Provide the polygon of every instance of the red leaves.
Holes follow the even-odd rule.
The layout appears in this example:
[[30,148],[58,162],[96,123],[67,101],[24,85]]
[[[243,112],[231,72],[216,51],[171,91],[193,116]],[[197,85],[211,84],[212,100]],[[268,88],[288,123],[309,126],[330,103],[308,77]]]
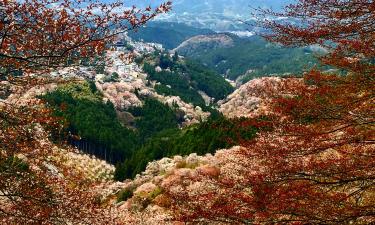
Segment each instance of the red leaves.
[[[2,45],[0,52],[2,59],[0,66],[7,69],[20,69],[29,72],[44,71],[53,67],[59,67],[66,66],[67,59],[71,62],[78,63],[81,56],[92,57],[103,52],[104,48],[108,42],[112,41],[113,37],[122,32],[139,27],[160,13],[166,12],[170,9],[170,5],[165,3],[153,10],[149,7],[144,10],[134,8],[129,10],[122,10],[124,4],[119,1],[112,3],[102,3],[92,0],[71,1],[63,0],[34,0],[25,2],[19,1],[13,1],[10,4],[6,1],[1,11],[6,11],[4,21],[0,21],[1,29],[0,38]],[[129,22],[131,26],[128,27]]]
[[[375,74],[374,59],[375,55],[374,40],[374,2],[358,0],[348,1],[324,0],[300,0],[297,4],[289,6],[284,14],[273,13],[274,16],[287,16],[299,20],[303,26],[266,21],[265,27],[273,29],[274,33],[268,39],[290,45],[299,45],[321,44],[330,52],[321,59],[323,63],[346,71],[336,74],[315,70],[307,72],[304,77],[304,82],[295,82],[291,79],[286,79],[276,88],[271,85],[262,92],[271,99],[272,116],[267,117],[272,128],[261,130],[256,140],[241,144],[245,147],[240,151],[235,151],[227,155],[229,166],[241,168],[240,174],[232,174],[222,169],[218,179],[200,178],[200,182],[205,182],[218,188],[217,194],[203,200],[196,198],[180,199],[172,194],[172,199],[177,200],[186,216],[185,221],[203,220],[210,221],[220,220],[229,223],[280,224],[369,224],[375,223],[375,116]],[[228,206],[221,208],[209,207],[199,214],[191,213],[203,211],[200,205],[209,205],[218,198],[222,199]],[[249,193],[249,198],[243,199],[241,194]],[[241,183],[234,177],[241,177]],[[234,160],[236,164],[230,164]]]
[[[0,224],[58,224],[62,223],[83,224],[111,224],[110,215],[105,214],[106,210],[95,204],[94,193],[89,190],[91,183],[82,182],[82,177],[56,160],[56,151],[48,138],[50,135],[59,134],[61,127],[61,121],[51,116],[49,111],[44,108],[39,100],[31,100],[28,105],[21,106],[1,100],[0,105]],[[107,45],[116,35],[129,29],[141,26],[159,13],[168,11],[170,7],[164,4],[160,7],[164,10],[147,8],[145,11],[134,9],[123,11],[123,3],[119,1],[112,3],[101,3],[95,0],[42,0],[16,1],[0,0],[0,57],[0,80],[7,79],[20,88],[20,93],[35,85],[43,85],[43,79],[29,79],[25,77],[18,79],[8,76],[10,72],[19,70],[28,73],[39,73],[48,71],[55,68],[67,66],[68,61],[74,65],[78,64],[83,57],[92,57],[104,52]],[[53,174],[56,166],[60,174]],[[132,24],[128,27],[128,22]]]
[[374,11],[374,3],[370,1],[354,0],[350,1],[300,0],[299,2],[286,8],[286,12],[277,14],[266,11],[262,11],[261,16],[266,17],[270,14],[274,16],[281,16],[293,18],[301,25],[297,25],[286,23],[268,22],[263,26],[274,31],[272,35],[266,35],[269,40],[289,45],[295,45],[299,46],[303,45],[318,44],[330,51],[329,57],[338,54],[342,57],[338,57],[334,60],[324,60],[326,64],[340,68],[352,70],[355,68],[357,72],[363,72],[363,69],[369,67],[369,63],[364,61],[354,61],[356,62],[344,61],[348,57],[355,59],[359,59],[364,55],[368,58],[375,57],[374,38],[375,32],[373,28],[373,22],[375,18]]
[[[38,100],[30,100],[28,105],[21,106],[6,101],[0,103],[0,193],[1,197],[0,212],[0,220],[2,224],[59,224],[63,221],[67,223],[78,224],[84,222],[88,224],[108,224],[110,220],[105,213],[104,209],[94,203],[95,195],[90,188],[91,183],[83,182],[83,177],[60,161],[61,154],[47,138],[52,133],[58,134],[61,128],[56,118],[52,117],[50,110],[46,109]],[[39,78],[38,81],[30,80],[30,85],[37,83],[44,84]]]

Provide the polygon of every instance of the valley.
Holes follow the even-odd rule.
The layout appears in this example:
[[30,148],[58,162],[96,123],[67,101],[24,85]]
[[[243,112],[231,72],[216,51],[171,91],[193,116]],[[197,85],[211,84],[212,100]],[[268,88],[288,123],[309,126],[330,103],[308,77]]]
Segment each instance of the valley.
[[[124,35],[118,39],[104,55],[92,61],[82,61],[79,67],[66,68],[52,72],[55,81],[47,86],[42,86],[29,90],[25,96],[9,95],[8,101],[16,100],[26,102],[33,98],[41,99],[59,120],[64,129],[52,137],[52,144],[59,145],[65,143],[65,149],[58,150],[55,146],[56,152],[74,151],[68,156],[58,156],[69,167],[73,167],[87,178],[106,183],[96,187],[106,204],[116,204],[117,214],[125,213],[126,217],[137,220],[132,213],[128,212],[129,207],[139,207],[153,223],[158,220],[151,219],[152,212],[167,216],[168,213],[161,208],[156,208],[157,212],[147,211],[157,206],[170,179],[179,179],[180,173],[189,174],[193,171],[201,171],[213,176],[226,167],[224,157],[233,157],[230,152],[242,143],[252,141],[259,131],[268,129],[267,118],[258,118],[259,114],[268,116],[270,103],[267,95],[262,94],[270,85],[277,89],[285,74],[300,73],[305,63],[312,59],[307,56],[310,52],[306,49],[284,49],[279,46],[268,44],[259,37],[243,38],[227,33],[215,33],[206,29],[198,29],[180,24],[156,23],[136,34]],[[170,40],[155,33],[176,36]],[[285,64],[292,59],[297,61],[290,64]],[[161,38],[161,43],[152,37]],[[160,26],[164,27],[164,31],[159,30]],[[131,54],[133,59],[126,58]]]
[[[79,67],[65,68],[51,73],[57,80],[48,86],[42,86],[29,90],[25,96],[12,95],[8,97],[9,102],[17,99],[26,102],[30,99],[38,98],[43,100],[63,126],[63,130],[52,138],[53,144],[66,143],[64,151],[71,148],[75,149],[68,158],[63,158],[68,166],[80,168],[79,171],[91,179],[108,182],[105,186],[97,187],[103,198],[111,204],[118,201],[117,210],[136,220],[135,216],[127,213],[128,207],[155,207],[154,203],[163,192],[165,183],[172,177],[167,174],[176,174],[197,170],[213,175],[217,172],[221,154],[226,154],[240,144],[254,139],[260,130],[267,129],[267,119],[256,119],[260,115],[269,115],[269,101],[267,95],[261,94],[271,84],[275,89],[281,83],[283,74],[271,74],[267,67],[277,71],[289,74],[302,71],[297,66],[310,59],[304,56],[307,50],[297,49],[291,50],[269,45],[259,37],[241,38],[229,33],[216,34],[207,30],[191,28],[186,30],[187,25],[164,23],[167,33],[175,35],[177,30],[170,30],[181,26],[182,37],[179,44],[172,44],[175,48],[169,50],[152,38],[152,42],[143,42],[151,37],[156,37],[153,32],[158,32],[160,24],[132,37],[125,35],[118,39],[104,55],[90,62],[83,60]],[[300,54],[305,59],[300,62],[291,64],[294,68],[281,69],[275,65],[285,65],[292,55],[297,61]],[[247,65],[254,69],[254,75],[247,74]],[[132,61],[127,58],[128,54],[134,55]],[[171,43],[163,38],[164,43]],[[244,77],[241,81],[234,79]],[[164,215],[163,209],[159,214]],[[243,80],[252,79],[248,82]]]
[[[243,40],[231,34],[210,34],[206,36],[197,36],[182,43],[173,51],[165,50],[162,44],[136,41],[124,35],[103,58],[108,62],[104,64],[99,59],[91,63],[82,65],[78,69],[58,71],[53,75],[67,81],[77,79],[75,82],[55,86],[47,92],[31,95],[41,97],[54,112],[54,116],[61,118],[65,131],[69,136],[67,143],[95,160],[102,160],[115,167],[108,175],[118,182],[107,194],[112,196],[117,194],[119,201],[133,199],[144,185],[153,185],[154,173],[152,167],[158,165],[157,173],[187,167],[192,169],[206,165],[205,160],[214,160],[215,153],[221,149],[228,149],[255,138],[259,130],[266,129],[267,125],[260,125],[261,121],[253,121],[260,115],[268,115],[268,103],[267,96],[251,90],[265,89],[270,82],[275,88],[282,82],[280,78],[257,78],[237,88],[233,86],[234,82],[224,78],[218,71],[218,66],[208,67],[199,62],[198,57],[207,53],[206,49],[210,49],[211,54],[219,55],[216,51],[233,48]],[[262,48],[268,48],[258,44],[263,40],[256,38],[248,41]],[[135,55],[134,61],[129,62],[122,56],[131,53]],[[184,56],[191,55],[198,58],[193,59],[179,55],[180,51]],[[66,140],[56,136],[55,143]],[[162,187],[153,186],[151,192]],[[259,54],[263,54],[260,50],[252,49]],[[86,78],[82,79],[79,73],[83,73]],[[173,164],[167,166],[166,162]]]
[[[214,153],[218,149],[235,145],[240,139],[236,137],[234,132],[245,132],[243,138],[252,137],[255,133],[256,128],[251,128],[247,131],[240,128],[241,121],[224,119],[217,102],[226,98],[235,89],[225,79],[215,72],[200,64],[192,62],[177,55],[164,52],[162,48],[138,51],[137,49],[148,49],[143,45],[156,46],[155,44],[145,44],[141,42],[133,42],[126,36],[128,48],[120,47],[107,53],[107,57],[112,63],[106,65],[102,71],[97,69],[101,67],[100,61],[79,69],[87,72],[88,81],[82,80],[78,83],[73,84],[61,85],[54,91],[40,97],[55,111],[55,116],[62,118],[67,125],[65,129],[70,135],[68,142],[85,153],[93,155],[117,166],[115,178],[121,181],[127,178],[131,178],[144,170],[149,162],[169,156],[181,155]],[[128,53],[129,46],[136,51],[137,57],[133,63],[128,66],[122,65],[119,56]],[[65,73],[61,70],[58,75],[70,79],[75,78],[77,73]],[[231,138],[232,144],[226,142]]]

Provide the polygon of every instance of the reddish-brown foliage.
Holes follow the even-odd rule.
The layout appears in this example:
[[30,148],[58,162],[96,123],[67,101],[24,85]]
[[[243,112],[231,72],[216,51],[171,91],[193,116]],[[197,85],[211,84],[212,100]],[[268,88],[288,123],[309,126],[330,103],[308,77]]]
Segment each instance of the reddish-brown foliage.
[[301,19],[302,26],[266,21],[264,25],[275,32],[267,36],[270,40],[289,45],[303,45],[320,44],[330,52],[322,58],[322,62],[343,70],[345,74],[332,75],[321,71],[313,70],[306,74],[303,82],[292,82],[286,79],[276,93],[271,87],[267,95],[273,99],[271,106],[272,112],[268,117],[272,122],[273,126],[272,131],[262,131],[254,141],[241,143],[245,147],[231,153],[243,170],[233,176],[221,175],[215,179],[202,175],[196,180],[215,187],[201,193],[189,193],[188,189],[182,189],[177,194],[172,185],[167,192],[172,200],[172,207],[179,220],[198,222],[206,221],[235,224],[370,224],[375,222],[375,71],[374,63],[375,51],[375,2],[365,0],[340,1],[335,0],[300,0],[297,4],[289,6],[286,13],[272,15],[283,16]]
[[80,59],[93,57],[102,54],[108,45],[117,35],[129,30],[138,28],[157,15],[166,12],[170,9],[171,3],[167,2],[154,9],[149,7],[142,10],[134,7],[126,8],[122,2],[104,3],[94,0],[27,0],[23,1],[7,0],[0,0],[0,81],[8,80],[0,83],[2,92],[10,92],[1,95],[0,102],[0,224],[116,224],[107,210],[101,207],[90,189],[93,184],[82,179],[81,175],[59,162],[59,154],[49,139],[52,132],[57,134],[62,127],[41,102],[35,99],[31,99],[26,102],[13,102],[6,99],[13,89],[23,90],[27,90],[36,85],[41,85],[51,81],[32,77],[12,78],[13,72],[18,71],[37,74],[44,73],[57,68],[80,63]]
[[[0,224],[64,224],[68,223],[79,224],[101,224],[112,221],[111,216],[106,209],[101,207],[96,199],[96,194],[89,190],[94,184],[85,180],[82,175],[59,161],[60,154],[49,139],[51,133],[58,133],[62,127],[57,119],[51,116],[50,110],[44,107],[41,101],[35,99],[31,99],[20,104],[6,101],[0,101],[0,204]],[[26,88],[35,85],[35,78],[26,84],[22,78],[17,83]],[[39,79],[39,84],[43,85],[48,81]]]
[[[345,1],[341,0],[313,1],[308,1],[304,0],[292,5],[286,6],[286,13],[274,13],[270,11],[262,11],[263,15],[269,15],[286,17],[294,19],[294,23],[280,24],[277,22],[269,20],[265,20],[264,26],[276,32],[266,36],[269,40],[291,46],[304,46],[314,44],[319,44],[328,50],[330,53],[322,58],[323,63],[347,70],[364,73],[369,73],[375,69],[373,60],[375,52],[374,34],[375,4],[373,1],[363,0],[355,0]],[[300,23],[300,26],[293,24]]]
[[0,71],[3,75],[10,72],[20,70],[27,72],[44,69],[49,69],[74,63],[85,57],[89,58],[96,55],[100,55],[104,50],[107,44],[117,35],[126,31],[140,27],[158,14],[166,12],[170,9],[171,3],[167,2],[154,9],[150,7],[143,9],[139,9],[134,7],[126,8],[122,1],[115,1],[112,3],[102,3],[101,1],[89,0],[72,1],[68,0],[28,0],[24,1],[4,0],[0,0]]

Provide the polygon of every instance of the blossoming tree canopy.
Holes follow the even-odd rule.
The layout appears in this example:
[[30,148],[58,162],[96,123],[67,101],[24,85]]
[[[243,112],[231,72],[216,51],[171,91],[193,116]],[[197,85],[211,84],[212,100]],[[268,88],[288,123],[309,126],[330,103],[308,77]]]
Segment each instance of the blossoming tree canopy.
[[166,12],[170,9],[171,3],[167,2],[155,8],[138,9],[134,7],[127,8],[121,1],[106,3],[94,0],[0,0],[0,88],[4,87],[15,95],[10,99],[7,93],[2,95],[0,99],[0,224],[118,224],[107,209],[100,204],[95,193],[91,189],[94,184],[82,176],[81,172],[75,170],[62,162],[60,149],[53,144],[50,139],[55,134],[59,134],[64,122],[53,116],[51,110],[46,108],[41,100],[31,97],[23,99],[26,90],[46,87],[53,82],[57,83],[65,81],[53,81],[49,79],[28,77],[24,76],[14,79],[10,76],[16,71],[31,73],[46,72],[50,70],[78,63],[84,58],[90,58],[102,54],[108,45],[117,35],[129,30],[138,28],[157,15]]
[[374,70],[374,63],[373,58],[375,55],[374,29],[375,9],[375,1],[359,0],[341,1],[343,0],[314,1],[302,0],[295,4],[289,5],[284,13],[276,13],[269,11],[263,11],[266,15],[280,16],[294,19],[301,27],[291,23],[281,24],[276,21],[265,20],[265,27],[271,29],[275,32],[266,36],[269,40],[287,45],[296,46],[303,46],[317,44],[327,49],[329,54],[323,58],[323,62],[330,65],[355,71],[362,70],[366,68]]
[[[286,79],[275,89],[271,84],[263,93],[272,99],[266,121],[272,124],[272,129],[260,132],[256,140],[242,143],[243,148],[236,151],[226,153],[228,161],[221,166],[221,175],[214,179],[203,175],[165,187],[167,195],[173,200],[172,208],[176,214],[177,219],[184,221],[220,221],[224,223],[247,224],[371,224],[375,222],[375,132],[375,67],[374,63],[375,51],[375,2],[364,0],[299,0],[298,3],[288,6],[285,13],[276,13],[269,11],[263,11],[264,15],[284,16],[297,20],[301,23],[283,23],[268,20],[262,21],[265,27],[274,31],[266,36],[269,40],[284,44],[301,46],[317,44],[327,49],[328,54],[321,58],[322,63],[334,67],[330,72],[315,69],[306,73],[305,77],[298,82],[294,79]],[[227,163],[234,168],[229,159],[236,163],[235,169],[228,169]],[[198,185],[205,188],[193,190]]]
[[70,1],[72,0],[27,0],[23,1],[9,0],[0,0],[0,54],[1,60],[0,65],[1,73],[3,74],[18,70],[26,72],[57,67],[62,66],[76,62],[84,57],[90,57],[102,53],[106,46],[116,35],[129,30],[138,28],[157,15],[169,11],[171,6],[171,2],[166,2],[155,8],[149,7],[142,9],[124,5],[123,1],[111,1],[109,4],[104,1],[88,0]]

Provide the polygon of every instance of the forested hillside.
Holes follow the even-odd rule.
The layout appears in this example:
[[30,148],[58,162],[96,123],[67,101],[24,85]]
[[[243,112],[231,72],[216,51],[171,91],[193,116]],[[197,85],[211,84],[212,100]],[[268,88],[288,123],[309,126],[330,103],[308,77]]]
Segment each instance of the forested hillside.
[[69,139],[70,142],[84,151],[98,156],[113,163],[120,161],[131,155],[134,147],[139,143],[138,135],[133,130],[123,127],[117,117],[113,104],[110,101],[103,103],[101,93],[96,90],[95,84],[85,82],[83,83],[66,85],[53,92],[49,93],[42,97],[54,110],[55,115],[63,119],[66,125],[66,132],[81,137],[78,139]]
[[205,34],[211,34],[215,33],[212,30],[192,27],[182,23],[168,22],[152,22],[141,28],[135,32],[132,31],[127,34],[132,38],[137,41],[141,41],[147,42],[158,43],[163,45],[163,47],[170,50],[176,48],[179,44],[193,36]]
[[[208,110],[204,98],[197,92],[202,91],[210,97],[214,99],[214,102],[223,99],[231,93],[233,92],[234,88],[221,76],[215,72],[201,65],[188,60],[180,60],[177,55],[171,57],[167,54],[161,52],[160,55],[144,61],[144,70],[148,75],[148,79],[159,82],[157,83],[155,88],[158,93],[168,95],[180,96],[182,100],[193,103],[194,105],[199,106]],[[157,67],[161,68],[157,72]]]
[[[197,87],[202,84],[203,90],[206,83],[212,80],[194,74],[201,70],[215,81],[219,76],[195,64],[188,62],[185,66],[173,63],[176,73],[167,73],[163,75],[157,73],[159,77],[150,76],[150,80],[158,80],[162,82],[174,82],[170,84],[178,84],[183,85],[180,90],[183,97],[188,95],[184,90],[191,90],[202,102],[195,102],[211,112],[211,117],[209,121],[187,127],[181,130],[179,128],[184,119],[181,111],[174,106],[169,106],[151,97],[139,97],[143,102],[142,106],[130,107],[127,112],[123,111],[119,114],[127,113],[133,118],[131,127],[128,122],[120,119],[113,104],[109,101],[103,102],[103,94],[96,87],[95,83],[84,81],[76,83],[62,85],[56,90],[40,97],[54,109],[54,114],[61,119],[62,124],[65,124],[65,131],[71,135],[67,141],[86,153],[91,154],[118,165],[116,169],[116,179],[121,180],[133,177],[144,170],[148,162],[164,157],[176,155],[187,155],[191,153],[214,153],[217,149],[229,147],[237,144],[241,138],[247,139],[253,137],[256,132],[256,128],[241,128],[241,120],[227,120],[220,116],[216,109],[206,106],[201,96],[187,85],[192,81]],[[218,96],[222,95],[223,91],[219,86],[210,93]],[[177,73],[188,72],[190,77],[179,76]],[[63,140],[56,136],[55,141]],[[216,87],[214,85],[206,90]],[[195,99],[186,98],[191,101]],[[219,78],[219,83],[223,82]],[[163,78],[168,75],[167,79]]]
[[[135,94],[143,104],[118,111],[110,101],[103,102],[104,95],[95,85],[101,85],[101,90],[108,92],[105,83],[103,85],[92,82],[84,82],[64,85],[42,97],[55,110],[55,115],[63,119],[66,125],[66,132],[71,134],[69,142],[83,151],[97,156],[117,165],[115,178],[120,181],[126,178],[131,178],[144,170],[149,162],[165,157],[170,157],[174,155],[188,155],[192,153],[202,154],[213,153],[218,149],[225,148],[238,144],[240,140],[252,139],[257,131],[254,127],[240,127],[245,119],[225,119],[209,104],[215,104],[217,100],[223,99],[233,92],[234,88],[222,77],[212,70],[190,60],[181,59],[177,54],[170,56],[165,53],[156,51],[155,53],[140,59],[138,63],[144,63],[143,69],[147,74],[147,82],[156,82],[154,87],[156,92],[163,95],[178,96],[183,100],[212,113],[208,121],[179,130],[184,119],[184,113],[175,104],[167,105],[152,97],[138,94],[143,91],[135,88]],[[207,103],[200,92],[203,92],[212,99]],[[111,84],[119,81],[105,81]]]
[[[211,118],[217,118],[220,114],[213,106],[217,101],[229,95],[234,89],[223,77],[201,65],[181,58],[176,54],[172,56],[164,52],[156,51],[137,60],[139,64],[143,64],[143,70],[148,75],[144,78],[134,78],[121,77],[117,74],[116,79],[107,79],[106,77],[98,82],[89,81],[60,85],[58,89],[41,97],[54,111],[54,115],[60,118],[65,127],[65,133],[70,134],[68,139],[69,143],[77,147],[84,152],[95,155],[114,164],[120,163],[136,154],[143,145],[154,137],[167,130],[177,130],[181,127],[204,120],[211,114]],[[143,161],[143,163],[148,163],[149,157]]]
[[294,74],[298,74],[318,64],[314,54],[319,54],[308,48],[289,48],[267,42],[262,38],[255,36],[248,38],[240,38],[231,34],[226,34],[228,38],[232,39],[233,43],[231,46],[227,46],[212,48],[205,48],[204,45],[200,46],[198,42],[194,48],[188,43],[175,49],[178,53],[201,63],[233,80],[244,75],[243,79],[247,81],[252,78],[273,75]]
[[249,140],[255,137],[258,128],[251,126],[243,126],[247,119],[227,119],[223,117],[219,117],[182,129],[172,129],[166,130],[154,136],[137,149],[133,155],[123,163],[116,166],[115,179],[122,181],[126,178],[132,178],[144,171],[148,163],[155,160],[158,160],[164,157],[172,157],[176,155],[181,155],[185,156],[194,153],[201,155],[208,153],[214,154],[217,150],[231,147],[240,143],[240,141]]

